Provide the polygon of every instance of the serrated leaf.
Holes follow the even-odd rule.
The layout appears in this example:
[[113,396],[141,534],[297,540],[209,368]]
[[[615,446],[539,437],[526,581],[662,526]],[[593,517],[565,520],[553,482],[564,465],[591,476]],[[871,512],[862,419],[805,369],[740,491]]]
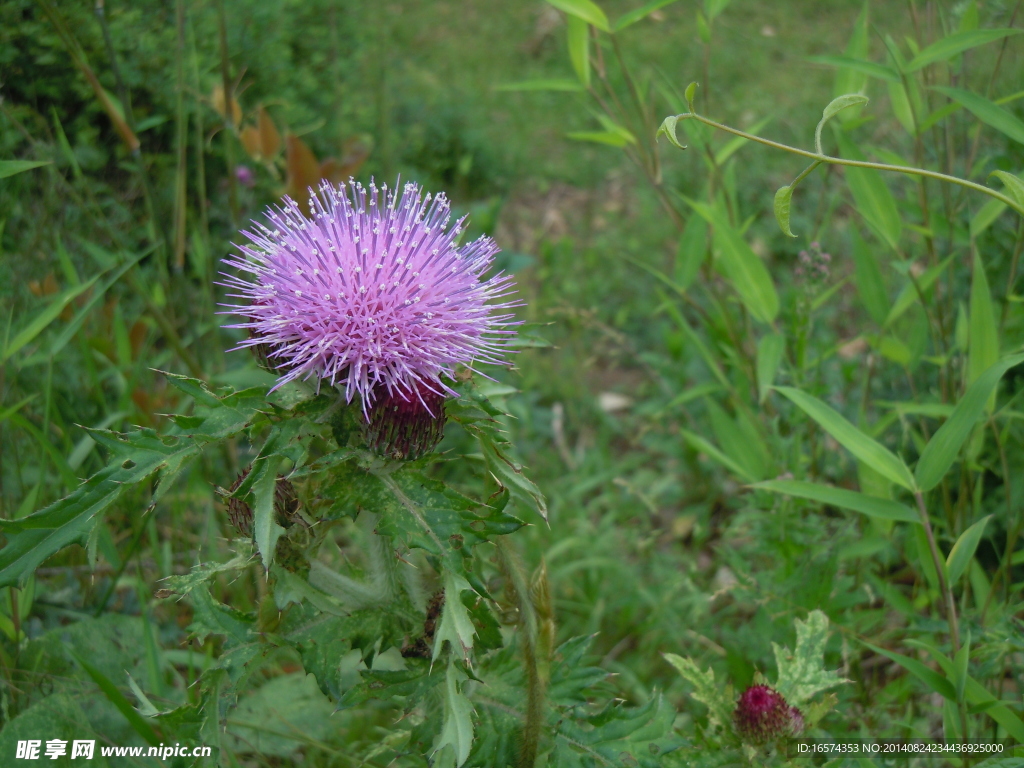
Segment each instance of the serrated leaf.
[[1024,361],[1024,355],[1016,355],[1004,359],[989,368],[969,387],[964,395],[957,403],[951,416],[930,439],[922,452],[915,471],[916,481],[921,491],[928,491],[937,486],[956,458],[961,448],[985,410],[987,402],[1006,372]]
[[965,51],[1024,31],[1019,29],[979,29],[968,31],[962,31],[951,34],[931,44],[917,54],[909,63],[906,68],[906,73],[914,72],[930,64],[946,60]]
[[473,589],[467,580],[447,570],[444,575],[444,583],[445,601],[441,619],[435,632],[432,661],[436,661],[446,641],[450,644],[450,653],[468,662],[469,652],[472,648],[476,631],[467,609],[462,600],[461,592]]
[[776,193],[774,199],[774,212],[776,219],[783,234],[794,238],[797,236],[791,231],[790,224],[790,215],[791,203],[793,191],[792,186],[788,185],[779,188]]
[[454,765],[461,766],[469,756],[473,743],[472,704],[462,691],[461,686],[468,678],[456,665],[454,658],[449,660],[443,692],[443,723],[441,732],[434,746],[433,753],[435,754],[447,748],[451,749],[454,756]]
[[946,562],[948,575],[950,583],[956,583],[967,569],[980,542],[986,526],[992,515],[988,515],[966,529],[957,540],[950,552]]
[[835,672],[824,669],[824,651],[828,636],[828,617],[818,609],[809,613],[806,621],[795,620],[797,644],[792,652],[772,643],[779,674],[775,687],[791,706],[801,706],[819,692],[848,681],[842,678]]
[[640,707],[629,707],[613,700],[601,711],[578,724],[571,718],[563,718],[556,724],[554,753],[549,764],[567,768],[586,768],[590,766],[639,766],[643,768],[662,768],[665,764],[665,757],[685,743],[673,731],[676,710],[665,702],[662,695],[657,694]]
[[822,401],[800,390],[788,387],[776,387],[778,391],[789,399],[815,421],[838,442],[859,459],[890,480],[911,491],[915,489],[913,477],[906,465],[901,459],[853,425],[840,414]]
[[549,4],[569,15],[580,19],[604,32],[611,32],[606,13],[591,0],[548,0]]
[[250,474],[257,477],[252,485],[253,505],[253,525],[254,537],[264,568],[269,569],[273,561],[278,541],[284,533],[284,529],[276,521],[274,505],[277,477],[276,469],[278,462],[275,456],[254,464]]
[[905,505],[889,500],[835,487],[795,480],[773,480],[754,484],[750,487],[758,488],[782,494],[794,496],[855,511],[875,518],[920,524],[920,516]]
[[999,131],[1016,142],[1024,144],[1024,122],[1006,110],[979,94],[962,89],[943,86],[933,86],[933,89],[956,101],[971,112],[982,122]]
[[845,94],[833,99],[823,110],[822,117],[815,130],[815,146],[816,152],[820,155],[824,154],[821,143],[821,132],[825,124],[838,113],[847,108],[858,105],[863,105],[868,103],[868,98],[860,94]]
[[723,687],[715,681],[714,671],[709,667],[706,672],[701,671],[693,660],[670,653],[663,653],[663,657],[695,688],[690,695],[709,709],[709,723],[713,728],[716,724],[721,727],[726,727],[732,722],[732,714],[735,704],[727,694]]
[[212,597],[205,583],[196,585],[190,592],[189,601],[193,607],[193,620],[189,629],[201,643],[209,634],[224,635],[231,644],[246,644],[251,638],[254,627],[253,619],[249,616],[217,601]]

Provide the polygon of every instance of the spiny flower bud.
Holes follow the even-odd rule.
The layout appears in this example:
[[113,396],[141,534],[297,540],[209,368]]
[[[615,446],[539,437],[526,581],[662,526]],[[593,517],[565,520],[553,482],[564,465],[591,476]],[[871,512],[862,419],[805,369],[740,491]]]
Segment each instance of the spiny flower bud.
[[[295,516],[299,505],[298,496],[292,483],[283,477],[278,477],[275,488],[274,507],[277,522],[285,528],[290,527],[295,521]],[[237,531],[244,536],[249,537],[253,535],[254,514],[252,508],[245,500],[228,495],[226,500],[229,520]],[[249,474],[251,467],[247,467],[239,475],[229,489],[229,493],[234,493]]]
[[757,745],[765,744],[793,734],[798,724],[801,730],[803,726],[803,715],[794,707],[790,707],[782,695],[767,685],[759,684],[747,688],[740,697],[733,715],[737,731],[745,741]]
[[441,440],[446,419],[443,395],[419,385],[410,393],[395,392],[389,393],[375,401],[368,414],[369,420],[364,429],[365,441],[370,450],[383,457],[400,460],[415,460],[432,451]]

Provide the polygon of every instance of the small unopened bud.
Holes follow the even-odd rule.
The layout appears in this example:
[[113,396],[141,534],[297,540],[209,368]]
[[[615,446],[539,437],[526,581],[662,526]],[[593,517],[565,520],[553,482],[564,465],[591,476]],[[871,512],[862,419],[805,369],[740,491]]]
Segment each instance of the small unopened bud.
[[759,684],[747,688],[740,697],[733,715],[736,728],[742,738],[751,744],[760,745],[781,739],[794,733],[798,722],[801,730],[803,726],[803,717],[795,707],[790,707],[782,695],[767,685]]
[[364,434],[367,446],[374,452],[383,457],[400,460],[415,460],[432,451],[442,439],[446,417],[444,407],[444,395],[433,392],[421,383],[413,393],[387,393],[374,403],[369,412]]

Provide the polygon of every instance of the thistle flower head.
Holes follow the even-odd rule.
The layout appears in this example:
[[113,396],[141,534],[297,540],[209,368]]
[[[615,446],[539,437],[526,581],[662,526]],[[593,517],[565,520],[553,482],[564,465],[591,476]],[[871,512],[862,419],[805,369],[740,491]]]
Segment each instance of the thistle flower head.
[[748,687],[740,697],[733,715],[737,730],[743,739],[753,744],[764,744],[792,734],[798,722],[801,729],[803,724],[802,714],[795,707],[791,708],[782,695],[767,685],[759,684]]
[[515,323],[507,310],[518,303],[506,300],[514,291],[511,276],[500,274],[484,279],[499,248],[486,236],[459,246],[464,218],[450,227],[450,209],[445,195],[424,195],[417,184],[405,184],[401,192],[370,182],[368,189],[351,180],[338,186],[324,183],[310,199],[310,217],[304,216],[292,199],[266,211],[266,223],[256,223],[243,234],[249,242],[238,246],[239,254],[224,261],[239,272],[238,276],[225,275],[225,284],[240,303],[226,307],[246,321],[228,327],[246,329],[250,335],[237,346],[262,348],[270,365],[282,374],[276,386],[295,380],[314,379],[342,387],[348,403],[358,397],[367,422],[375,400],[396,398],[417,403],[434,416],[438,400],[455,393],[444,380],[453,380],[456,365],[500,364]]

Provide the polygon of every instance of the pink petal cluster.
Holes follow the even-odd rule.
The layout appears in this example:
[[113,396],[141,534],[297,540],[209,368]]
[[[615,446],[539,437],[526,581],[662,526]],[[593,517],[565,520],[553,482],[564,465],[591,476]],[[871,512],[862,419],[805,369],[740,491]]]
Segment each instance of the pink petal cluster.
[[443,396],[455,394],[443,379],[453,379],[456,365],[501,364],[516,323],[506,310],[519,304],[506,299],[515,292],[511,276],[499,273],[484,279],[499,248],[487,236],[459,246],[464,218],[450,227],[450,206],[444,194],[424,195],[418,184],[406,183],[400,192],[370,182],[368,188],[351,180],[346,185],[323,184],[310,199],[311,216],[305,216],[291,198],[265,212],[266,223],[254,222],[251,229],[242,233],[250,242],[237,246],[241,254],[225,260],[239,275],[226,275],[224,284],[241,303],[225,306],[247,321],[226,327],[247,329],[250,337],[237,345],[265,351],[270,364],[282,374],[276,386],[295,380],[314,379],[342,387],[348,402],[358,397],[367,415],[377,397],[415,399],[429,411],[423,392]]

